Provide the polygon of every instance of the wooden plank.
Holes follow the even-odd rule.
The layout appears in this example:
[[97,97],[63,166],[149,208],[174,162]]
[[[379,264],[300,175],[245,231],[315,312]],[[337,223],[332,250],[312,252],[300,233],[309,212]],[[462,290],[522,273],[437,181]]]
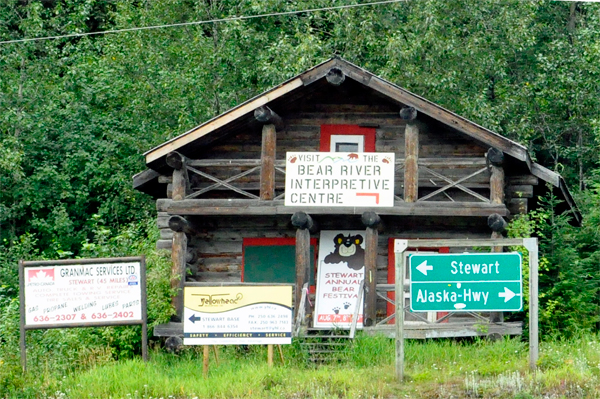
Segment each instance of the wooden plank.
[[330,69],[336,65],[335,59],[330,59],[325,62],[315,67],[314,67],[300,75],[299,76],[304,86],[308,86],[318,80],[324,78]]
[[506,176],[506,180],[508,185],[538,185],[540,180],[536,177],[532,175],[528,174],[529,175],[520,175]]
[[[233,273],[235,272],[199,272],[193,277],[197,280],[194,282],[206,282],[213,283],[220,282],[241,283],[241,272]],[[190,282],[186,282],[186,285],[190,284]]]
[[146,164],[149,164],[165,156],[170,152],[192,142],[237,119],[254,111],[254,109],[267,104],[271,101],[284,95],[300,87],[304,84],[301,78],[296,77],[256,97],[197,127],[175,138],[164,143],[145,153]]
[[345,75],[362,84],[368,86],[371,80],[374,75],[359,67],[344,60],[336,59],[335,66],[339,68],[343,71]]
[[[342,215],[361,214],[368,211],[372,211],[381,215],[442,216],[488,216],[494,212],[506,217],[510,214],[504,204],[477,203],[473,202],[449,202],[431,201],[412,203],[397,201],[394,207],[386,208],[317,207],[310,207],[310,214],[323,214]],[[230,199],[221,200],[217,199],[200,199],[176,201],[165,199],[159,199],[156,204],[159,210],[174,215],[290,215],[296,212],[306,211],[307,207],[285,207],[282,200],[267,201]]]
[[551,184],[556,187],[560,187],[560,175],[536,163],[532,165],[531,171],[533,175]]
[[142,186],[155,180],[160,178],[160,174],[154,170],[148,169],[133,176],[133,188],[137,190]]
[[505,185],[505,178],[504,169],[501,167],[490,165],[491,172],[490,181],[490,200],[492,204],[504,204],[505,193],[504,189]]
[[[449,338],[456,337],[470,337],[485,336],[491,334],[499,334],[505,336],[522,335],[522,322],[514,322],[486,325],[487,332],[482,332],[480,322],[461,322],[463,323],[421,324],[404,324],[404,339],[411,339]],[[369,335],[383,335],[390,338],[396,338],[395,330],[393,325],[383,325],[374,327],[364,327],[363,332]]]

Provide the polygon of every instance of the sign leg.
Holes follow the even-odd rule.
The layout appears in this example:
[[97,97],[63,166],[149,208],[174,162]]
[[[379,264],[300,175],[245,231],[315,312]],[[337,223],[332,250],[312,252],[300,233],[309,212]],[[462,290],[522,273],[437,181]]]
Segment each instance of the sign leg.
[[270,368],[273,367],[273,344],[268,344],[268,365]]
[[206,378],[208,376],[209,364],[209,345],[204,345],[203,350],[203,374]]

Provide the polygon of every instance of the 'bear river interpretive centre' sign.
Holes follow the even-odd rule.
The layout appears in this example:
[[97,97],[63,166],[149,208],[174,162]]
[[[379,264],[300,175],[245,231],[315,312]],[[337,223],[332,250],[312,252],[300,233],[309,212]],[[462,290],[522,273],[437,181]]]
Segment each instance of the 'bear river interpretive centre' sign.
[[394,178],[395,160],[394,153],[336,153],[314,152],[287,152],[286,157],[286,175],[285,206],[292,206],[378,207],[394,207]]

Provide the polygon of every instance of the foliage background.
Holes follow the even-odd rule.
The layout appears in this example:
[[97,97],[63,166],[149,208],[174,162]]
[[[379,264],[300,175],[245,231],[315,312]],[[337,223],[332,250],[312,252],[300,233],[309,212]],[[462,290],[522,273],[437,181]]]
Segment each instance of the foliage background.
[[[543,256],[541,321],[543,333],[568,335],[597,328],[600,245],[600,20],[600,4],[541,0],[412,0],[392,4],[278,16],[124,33],[0,45],[0,360],[15,365],[8,350],[16,344],[17,260],[81,256],[147,254],[154,323],[169,317],[166,284],[159,272],[169,261],[154,251],[153,201],[131,188],[131,177],[144,169],[141,153],[336,54],[507,137],[527,145],[537,161],[565,176],[585,217],[581,228],[570,227],[567,216],[553,213],[556,198],[545,198],[537,212],[519,221],[512,230],[540,236]],[[350,4],[345,0],[50,0],[5,0],[0,3],[0,40],[5,40],[207,20]],[[53,334],[74,334],[73,340],[90,341],[95,354],[74,355],[114,358],[131,355],[140,349],[124,329],[95,332],[79,330],[75,332],[35,332],[32,339],[45,351]]]

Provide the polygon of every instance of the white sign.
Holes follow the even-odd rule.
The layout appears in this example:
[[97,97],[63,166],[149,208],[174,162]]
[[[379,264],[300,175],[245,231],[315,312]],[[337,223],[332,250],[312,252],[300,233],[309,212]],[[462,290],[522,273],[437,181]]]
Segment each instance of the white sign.
[[352,320],[356,307],[359,306],[357,326],[362,328],[363,314],[363,301],[357,304],[360,285],[364,278],[364,245],[365,231],[320,231],[319,255],[314,324],[314,328],[351,328]]
[[292,320],[292,286],[227,286],[223,287],[184,287],[184,345],[223,345],[232,344],[237,345],[260,344],[291,344]]
[[321,152],[286,152],[286,173],[285,206],[292,206],[382,207],[394,207],[394,190],[395,160],[394,153],[343,153]]
[[29,326],[68,325],[90,323],[106,324],[123,321],[142,321],[142,311],[140,262],[131,261],[111,263],[56,265],[25,267],[23,284],[25,296],[25,324]]

